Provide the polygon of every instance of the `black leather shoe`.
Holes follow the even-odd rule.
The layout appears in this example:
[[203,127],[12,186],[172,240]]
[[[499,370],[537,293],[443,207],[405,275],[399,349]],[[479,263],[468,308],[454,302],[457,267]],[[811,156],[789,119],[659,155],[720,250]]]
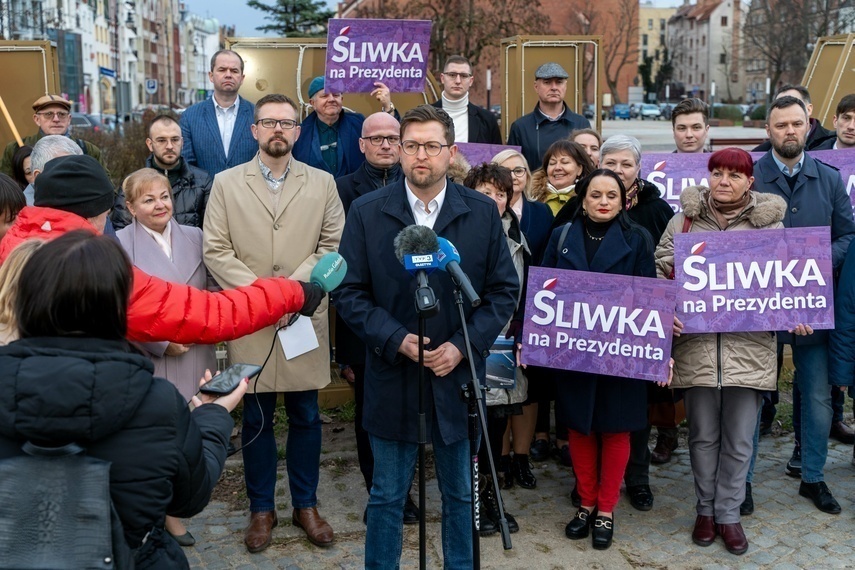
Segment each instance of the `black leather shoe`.
[[583,539],[588,537],[591,524],[591,513],[583,508],[579,508],[573,518],[565,527],[565,534],[569,539],[576,540]]
[[769,435],[772,433],[772,422],[765,422],[761,420],[759,427],[759,434],[761,437]]
[[569,445],[563,445],[559,450],[559,464],[566,467],[572,467],[572,461],[569,449]]
[[789,476],[794,477],[800,478],[802,470],[801,459],[801,455],[800,448],[797,444],[794,448],[793,453],[790,459],[786,465],[786,472]]
[[612,543],[614,522],[612,518],[601,516],[597,516],[594,521],[591,533],[592,537],[592,545],[594,549],[601,550],[608,549]]
[[532,489],[536,488],[537,479],[531,471],[528,455],[515,454],[512,459],[510,469],[513,479],[521,487],[525,489]]
[[581,507],[581,496],[578,491],[578,489],[575,484],[571,492],[571,502],[573,506],[577,508]]
[[751,483],[746,483],[745,497],[740,507],[740,516],[747,516],[753,514],[754,510],[754,502],[753,500]]
[[[486,476],[482,479],[483,487],[479,487],[481,494],[481,523],[479,535],[486,536],[499,532],[500,528],[501,517],[499,511],[497,496],[490,477]],[[519,531],[519,526],[514,516],[509,513],[505,509],[504,513],[510,533],[515,533]]]
[[531,446],[529,456],[533,462],[543,462],[549,459],[550,451],[550,442],[546,439],[537,439]]
[[811,499],[815,505],[820,511],[832,514],[838,514],[842,511],[839,503],[835,500],[827,486],[824,482],[811,483],[801,482],[799,490],[799,495]]
[[505,490],[513,488],[514,484],[514,479],[511,466],[512,462],[512,459],[510,455],[502,455],[499,460],[499,464],[497,468],[497,476],[498,474],[501,489]]
[[833,422],[830,431],[830,437],[842,443],[852,445],[855,441],[855,433],[854,429],[841,421]]
[[418,524],[420,512],[418,506],[414,502],[408,493],[403,512],[403,522],[405,525]]
[[652,509],[654,498],[649,485],[627,486],[627,493],[629,497],[631,505],[636,509],[642,511],[648,511]]

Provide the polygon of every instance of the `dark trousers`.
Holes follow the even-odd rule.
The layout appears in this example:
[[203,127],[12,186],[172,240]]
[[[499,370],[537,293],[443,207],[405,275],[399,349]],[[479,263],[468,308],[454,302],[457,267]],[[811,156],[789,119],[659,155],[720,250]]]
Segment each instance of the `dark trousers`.
[[354,374],[355,419],[354,424],[357,448],[359,466],[365,482],[366,488],[370,493],[373,479],[374,465],[374,457],[372,452],[368,433],[363,426],[364,377],[365,371],[365,364],[351,364],[350,367]]
[[[317,389],[304,391],[282,393],[289,425],[286,446],[286,462],[292,506],[297,509],[314,507],[318,504],[316,494],[319,478],[319,469],[322,434],[322,425],[319,414]],[[277,446],[273,429],[273,421],[278,393],[245,394],[243,404],[243,423],[242,438],[245,478],[251,513],[275,510],[275,488],[277,477]]]

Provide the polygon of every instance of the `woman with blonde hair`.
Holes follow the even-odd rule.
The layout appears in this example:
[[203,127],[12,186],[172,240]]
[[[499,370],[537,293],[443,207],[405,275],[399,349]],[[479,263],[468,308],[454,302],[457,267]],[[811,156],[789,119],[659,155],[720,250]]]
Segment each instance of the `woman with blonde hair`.
[[30,240],[20,244],[10,254],[4,264],[0,268],[0,346],[8,344],[19,338],[14,312],[14,306],[19,286],[19,280],[22,269],[33,253],[41,247],[44,242],[40,240]]

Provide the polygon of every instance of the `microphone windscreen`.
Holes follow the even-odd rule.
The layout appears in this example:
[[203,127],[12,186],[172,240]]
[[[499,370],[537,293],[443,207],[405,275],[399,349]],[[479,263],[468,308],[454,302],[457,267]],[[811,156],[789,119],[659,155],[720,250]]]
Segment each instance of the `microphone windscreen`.
[[347,264],[345,260],[339,253],[332,252],[323,255],[312,270],[310,277],[310,282],[318,284],[324,291],[328,293],[334,290],[340,285],[347,273]]
[[436,253],[439,249],[439,245],[436,233],[430,228],[426,226],[416,225],[410,225],[401,230],[394,240],[395,254],[399,261],[403,263],[405,255],[423,255]]
[[453,261],[459,263],[460,263],[460,255],[453,243],[442,237],[437,238],[439,246],[438,251],[438,262],[440,270],[445,270],[448,263]]

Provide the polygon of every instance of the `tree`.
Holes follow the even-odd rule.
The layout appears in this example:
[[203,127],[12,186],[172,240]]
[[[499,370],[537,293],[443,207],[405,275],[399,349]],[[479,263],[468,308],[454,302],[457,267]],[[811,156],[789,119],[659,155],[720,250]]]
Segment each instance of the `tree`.
[[639,51],[638,47],[639,31],[639,0],[619,0],[615,3],[595,0],[575,0],[573,8],[577,16],[565,24],[565,32],[575,35],[602,35],[604,39],[602,46],[603,71],[607,85],[615,103],[620,103],[621,99],[618,90],[618,82],[624,68],[637,62]]
[[379,0],[372,6],[360,6],[356,11],[357,17],[370,18],[426,19],[432,21],[430,50],[433,58],[432,69],[438,69],[449,56],[459,54],[469,59],[473,66],[477,66],[485,48],[498,44],[502,38],[541,31],[549,26],[549,20],[540,11],[540,0],[417,0],[401,3],[394,1]]
[[653,69],[654,58],[649,55],[643,58],[643,62],[638,67],[639,75],[641,76],[643,88],[645,93],[645,101],[647,101],[647,94],[657,92],[657,90],[653,76]]
[[674,94],[675,90],[672,83],[674,71],[674,63],[669,49],[665,47],[661,55],[661,62],[656,74],[655,81],[657,96],[660,100],[665,99],[665,85],[671,85],[669,94]]
[[785,76],[788,81],[799,82],[802,78],[817,37],[845,33],[855,25],[855,13],[848,0],[751,0],[742,31],[743,58],[748,61],[759,59],[764,62],[773,87]]
[[335,15],[334,11],[324,9],[327,3],[317,0],[275,0],[272,5],[259,0],[248,0],[247,5],[267,13],[266,19],[272,23],[255,28],[263,32],[269,32],[286,37],[326,37],[328,20]]

